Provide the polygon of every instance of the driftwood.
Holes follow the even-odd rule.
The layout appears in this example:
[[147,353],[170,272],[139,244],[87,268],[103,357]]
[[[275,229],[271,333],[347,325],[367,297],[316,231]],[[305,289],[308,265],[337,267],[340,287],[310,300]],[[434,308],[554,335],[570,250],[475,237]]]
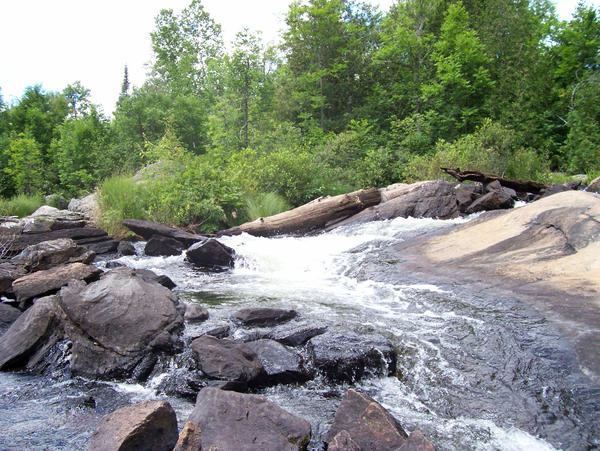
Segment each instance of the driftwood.
[[478,171],[462,171],[458,168],[454,169],[441,167],[442,170],[451,176],[462,182],[466,180],[479,182],[485,185],[494,181],[498,181],[502,186],[513,189],[518,192],[539,194],[541,190],[548,188],[550,186],[534,181],[525,181],[506,179],[496,175],[483,173]]
[[381,196],[379,190],[373,188],[331,197],[319,198],[309,203],[296,208],[270,217],[262,218],[219,232],[219,235],[236,235],[244,232],[256,236],[270,236],[280,234],[299,234],[321,230],[326,226],[351,216],[369,207],[379,204],[381,200]]

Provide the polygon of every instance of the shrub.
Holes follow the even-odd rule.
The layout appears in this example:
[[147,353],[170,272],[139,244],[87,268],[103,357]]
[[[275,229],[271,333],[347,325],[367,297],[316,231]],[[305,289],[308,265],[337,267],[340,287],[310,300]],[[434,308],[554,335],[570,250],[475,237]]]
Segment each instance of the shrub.
[[44,204],[44,198],[40,195],[31,195],[21,194],[9,199],[0,199],[0,216],[11,216],[24,217],[31,214]]
[[289,203],[281,196],[275,193],[261,193],[257,195],[247,197],[245,201],[245,209],[248,220],[252,221],[261,217],[267,217],[289,210],[291,207]]
[[128,232],[126,228],[122,225],[123,219],[147,219],[147,215],[145,209],[146,203],[144,186],[135,182],[131,177],[123,176],[118,175],[107,179],[101,184],[99,193],[100,220],[103,227],[113,236],[125,236]]

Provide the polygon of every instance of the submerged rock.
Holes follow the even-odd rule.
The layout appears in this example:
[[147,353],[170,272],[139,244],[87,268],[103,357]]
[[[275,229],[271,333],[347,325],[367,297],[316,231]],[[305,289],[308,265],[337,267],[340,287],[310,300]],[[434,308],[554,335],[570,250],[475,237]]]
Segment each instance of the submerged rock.
[[296,317],[298,313],[294,310],[270,308],[245,308],[238,311],[231,316],[233,320],[245,326],[262,327],[274,326],[288,321]]
[[214,239],[209,239],[209,240],[195,244],[188,248],[186,253],[188,261],[197,266],[210,269],[218,269],[233,268],[234,264],[235,251],[231,248]]
[[178,434],[176,415],[172,407],[164,401],[147,400],[139,403],[118,409],[102,418],[99,425],[91,437],[88,447],[88,451],[148,450],[157,451],[171,451],[177,442]]
[[[291,414],[262,396],[249,394],[244,394],[207,387],[201,390],[198,396],[196,405],[189,417],[188,422],[198,426],[201,436],[202,449],[239,450],[304,450],[308,444],[311,436],[311,427],[307,421]],[[199,432],[192,434],[197,437]]]

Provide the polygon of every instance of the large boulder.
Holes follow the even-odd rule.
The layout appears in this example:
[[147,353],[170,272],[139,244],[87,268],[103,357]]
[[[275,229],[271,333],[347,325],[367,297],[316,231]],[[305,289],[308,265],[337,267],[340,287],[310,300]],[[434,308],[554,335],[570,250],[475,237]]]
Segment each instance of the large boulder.
[[593,180],[590,183],[586,188],[585,191],[591,192],[594,193],[600,193],[600,177],[598,177]]
[[264,339],[253,341],[245,343],[258,357],[266,373],[268,384],[290,383],[301,382],[310,379],[311,375],[305,368],[301,356],[296,352],[273,340]]
[[32,214],[22,220],[23,223],[27,228],[23,231],[28,232],[33,232],[37,227],[41,231],[57,230],[84,227],[87,222],[82,214],[45,205],[40,207]]
[[273,308],[245,308],[236,312],[232,315],[232,319],[244,326],[259,327],[263,327],[274,326],[288,321],[296,317],[298,313],[294,310],[290,310]]
[[68,210],[73,212],[80,213],[91,221],[97,223],[99,218],[100,212],[97,199],[97,196],[94,192],[80,199],[71,199],[68,205]]
[[254,351],[245,344],[226,339],[221,339],[208,335],[204,335],[192,341],[191,345],[194,357],[200,370],[207,376],[214,379],[243,382],[249,385],[255,385],[265,383],[265,371],[260,361]]
[[186,232],[176,228],[163,225],[142,220],[130,219],[123,220],[123,225],[146,240],[150,240],[154,236],[162,236],[174,239],[178,241],[187,248],[188,247],[198,242],[205,241],[204,237]]
[[397,420],[391,415],[378,403],[368,396],[348,388],[336,412],[334,422],[325,437],[325,443],[332,442],[340,432],[347,431],[349,438],[363,450],[382,451],[395,450],[404,444],[407,438],[407,434]]
[[389,341],[379,335],[360,335],[349,333],[338,333],[328,332],[311,339],[307,344],[316,369],[328,379],[335,382],[354,382],[367,375],[379,375],[388,376],[394,373],[396,369],[396,353]]
[[20,303],[24,303],[33,298],[55,293],[62,287],[66,285],[73,280],[81,280],[87,282],[97,280],[103,271],[94,266],[81,263],[72,263],[29,274],[15,280],[12,285],[13,292]]
[[180,255],[183,251],[185,249],[182,243],[175,239],[158,235],[153,235],[148,241],[143,252],[148,256],[171,256]]
[[120,241],[117,247],[117,253],[122,256],[131,256],[136,255],[136,251],[135,248],[131,242],[127,241]]
[[209,387],[201,390],[197,398],[196,405],[189,417],[188,422],[197,425],[201,435],[202,449],[274,451],[297,450],[305,450],[311,438],[311,427],[307,421],[291,414],[262,396],[225,391]]
[[196,243],[188,248],[186,254],[188,261],[197,266],[210,269],[221,269],[232,268],[234,264],[235,251],[231,248],[214,239],[210,239],[203,242]]
[[49,269],[61,264],[79,262],[86,263],[91,263],[95,257],[94,253],[79,245],[71,239],[67,238],[61,238],[28,246],[19,254],[11,259],[11,263],[22,266],[26,271],[31,272]]
[[146,280],[136,275],[135,270],[127,268],[117,268],[104,274],[100,280],[89,285],[73,282],[60,290],[59,303],[69,319],[67,332],[73,343],[72,350],[71,367],[72,373],[92,377],[127,377],[135,372],[136,377],[143,378],[148,374],[140,374],[142,366],[150,372],[158,353],[171,353],[181,348],[180,335],[183,323],[183,307],[172,292],[155,281]]
[[117,451],[134,450],[171,451],[177,442],[178,434],[176,415],[172,407],[167,403],[163,401],[148,400],[118,409],[102,418],[99,425],[92,435],[88,447],[88,451]]

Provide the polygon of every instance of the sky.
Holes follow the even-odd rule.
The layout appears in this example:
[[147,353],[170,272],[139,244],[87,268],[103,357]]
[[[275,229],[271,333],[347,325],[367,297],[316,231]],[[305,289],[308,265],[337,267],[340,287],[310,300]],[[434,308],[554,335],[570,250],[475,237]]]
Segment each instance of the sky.
[[[61,91],[70,83],[77,81],[90,90],[92,102],[100,105],[107,115],[112,113],[121,88],[124,66],[127,64],[130,84],[139,87],[145,80],[152,54],[150,33],[154,28],[154,18],[162,8],[170,8],[177,12],[189,4],[191,0],[105,0],[101,1],[83,0],[0,0],[0,94],[6,103],[15,102],[21,97],[26,87],[39,83],[46,91]],[[221,24],[224,41],[230,43],[237,32],[246,27],[253,31],[261,31],[265,42],[276,42],[285,24],[284,19],[290,0],[203,0],[202,4],[216,22]],[[575,9],[578,0],[556,0],[558,17],[568,21]],[[387,11],[394,0],[367,0],[382,11]],[[600,0],[591,0],[587,3],[600,6]]]

